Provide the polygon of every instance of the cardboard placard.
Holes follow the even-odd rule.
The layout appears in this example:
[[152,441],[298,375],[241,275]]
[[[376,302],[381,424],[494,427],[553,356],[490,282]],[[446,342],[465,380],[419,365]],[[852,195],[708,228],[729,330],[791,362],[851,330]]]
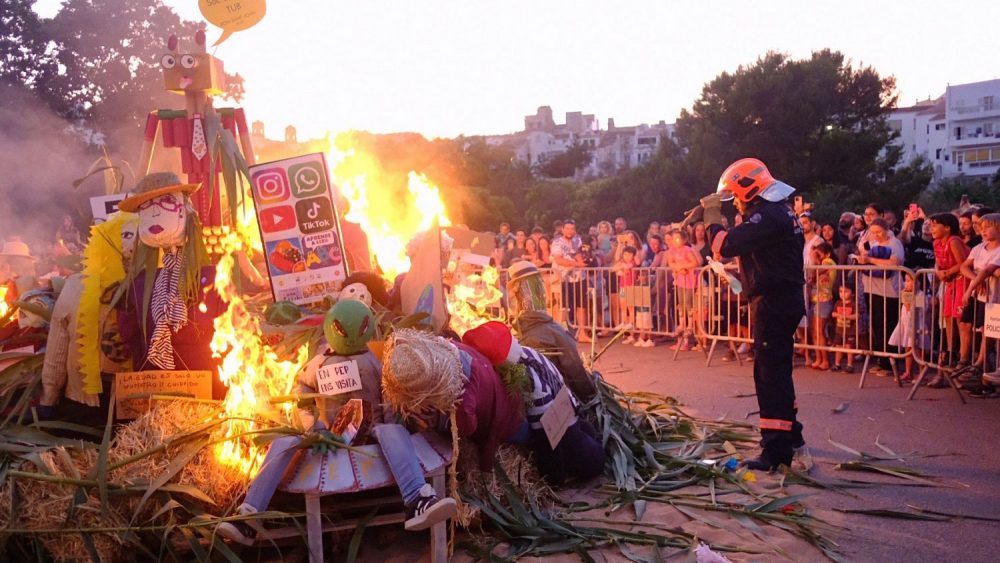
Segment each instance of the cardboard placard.
[[351,399],[342,407],[330,429],[334,433],[339,435],[347,445],[351,445],[361,430],[364,423],[364,401],[361,399]]
[[106,221],[109,216],[119,210],[119,204],[128,195],[123,193],[91,197],[90,202],[94,224],[98,224]]
[[540,416],[540,422],[552,449],[555,449],[569,427],[577,421],[570,394],[567,386],[563,386],[548,409]]
[[435,332],[440,331],[445,322],[446,312],[442,274],[443,267],[441,253],[440,230],[435,220],[435,226],[423,236],[409,271],[401,284],[401,301],[404,314],[423,312],[428,313]]
[[342,362],[322,366],[317,370],[316,379],[319,393],[332,396],[362,390],[362,384],[358,365],[355,360],[349,360]]
[[988,303],[985,307],[984,336],[988,338],[1000,339],[1000,303]]
[[340,284],[348,275],[338,214],[326,163],[322,152],[256,165],[249,168],[258,223],[265,251],[274,301],[288,300],[301,305],[319,302],[340,289]]
[[122,372],[115,375],[115,419],[133,419],[148,411],[149,407],[148,397],[152,395],[176,395],[211,400],[212,394],[213,373],[209,371],[140,371],[136,372]]

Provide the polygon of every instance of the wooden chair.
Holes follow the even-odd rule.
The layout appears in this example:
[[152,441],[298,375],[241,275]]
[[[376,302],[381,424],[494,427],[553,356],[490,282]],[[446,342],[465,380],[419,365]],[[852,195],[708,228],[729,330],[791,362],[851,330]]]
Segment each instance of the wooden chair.
[[[321,457],[312,455],[304,450],[293,463],[280,487],[281,491],[304,495],[307,518],[307,533],[310,563],[323,563],[323,533],[353,529],[358,525],[360,519],[355,517],[324,521],[320,498],[330,495],[338,495],[334,512],[354,511],[398,504],[396,512],[375,516],[366,525],[384,525],[404,522],[406,518],[395,481],[378,444],[357,447],[357,452],[344,449],[336,449]],[[445,475],[452,456],[452,445],[442,436],[432,431],[411,435],[413,446],[426,478],[431,483],[439,497],[446,496]],[[447,521],[431,526],[431,560],[436,563],[445,563],[447,559]],[[296,536],[301,533],[297,528],[281,528],[258,536],[258,542]],[[359,497],[358,492],[386,489],[384,495]]]

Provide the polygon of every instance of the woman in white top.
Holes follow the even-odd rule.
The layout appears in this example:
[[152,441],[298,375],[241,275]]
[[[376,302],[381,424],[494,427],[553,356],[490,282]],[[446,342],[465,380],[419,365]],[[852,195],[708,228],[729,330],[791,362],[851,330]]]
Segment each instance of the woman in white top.
[[979,353],[974,365],[969,365],[974,334],[973,330],[983,327],[986,302],[996,303],[1000,298],[997,289],[1000,283],[992,277],[1000,271],[1000,213],[985,214],[980,221],[980,233],[984,241],[975,246],[960,267],[961,274],[971,280],[963,296],[964,305],[960,325],[960,354],[961,360],[956,367],[956,373],[972,370],[971,378],[975,386],[982,374],[985,361],[986,346],[980,346]]
[[[862,273],[860,281],[865,296],[870,326],[870,349],[874,352],[895,352],[887,344],[888,333],[898,324],[899,308],[899,273],[892,269],[871,268],[871,271]],[[873,266],[893,267],[902,265],[905,255],[902,243],[893,235],[884,219],[875,217],[868,224],[866,241],[859,241],[858,263]],[[889,359],[882,357],[879,361],[879,367],[886,371],[892,368]],[[866,209],[866,219],[869,209]]]

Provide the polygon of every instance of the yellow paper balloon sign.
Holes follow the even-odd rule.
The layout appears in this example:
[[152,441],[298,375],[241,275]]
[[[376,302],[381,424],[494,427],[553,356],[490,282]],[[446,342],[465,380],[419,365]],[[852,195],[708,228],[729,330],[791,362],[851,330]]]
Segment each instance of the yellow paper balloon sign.
[[266,10],[265,0],[199,0],[199,6],[202,14],[206,20],[223,30],[222,36],[214,43],[213,47],[218,45],[228,38],[234,32],[248,29],[257,23],[264,17]]

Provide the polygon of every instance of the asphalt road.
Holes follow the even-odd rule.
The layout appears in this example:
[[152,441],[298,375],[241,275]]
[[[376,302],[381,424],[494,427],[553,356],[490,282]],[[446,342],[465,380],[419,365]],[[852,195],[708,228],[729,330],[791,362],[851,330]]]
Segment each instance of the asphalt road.
[[[963,519],[950,522],[909,521],[839,513],[832,508],[905,510],[907,504],[944,512],[1000,517],[1000,399],[971,399],[963,406],[953,390],[920,388],[912,401],[905,400],[909,389],[897,387],[892,378],[868,377],[862,390],[858,388],[859,375],[818,371],[797,366],[794,376],[804,434],[816,464],[811,476],[821,479],[851,478],[884,481],[870,474],[835,470],[834,465],[857,457],[829,443],[830,439],[857,450],[886,457],[875,441],[904,457],[904,462],[882,462],[908,467],[935,477],[941,486],[923,487],[888,485],[851,491],[854,496],[796,486],[791,492],[813,494],[805,504],[827,521],[847,528],[835,536],[847,561],[963,562],[1000,560],[1000,523]],[[615,344],[598,361],[596,367],[611,382],[626,390],[646,390],[672,396],[689,407],[685,410],[709,418],[725,417],[742,420],[757,409],[755,396],[742,396],[753,393],[752,365],[720,361],[722,354],[717,351],[709,368],[702,352],[682,352],[675,361],[669,347],[639,348]],[[824,559],[817,551],[815,561]]]

